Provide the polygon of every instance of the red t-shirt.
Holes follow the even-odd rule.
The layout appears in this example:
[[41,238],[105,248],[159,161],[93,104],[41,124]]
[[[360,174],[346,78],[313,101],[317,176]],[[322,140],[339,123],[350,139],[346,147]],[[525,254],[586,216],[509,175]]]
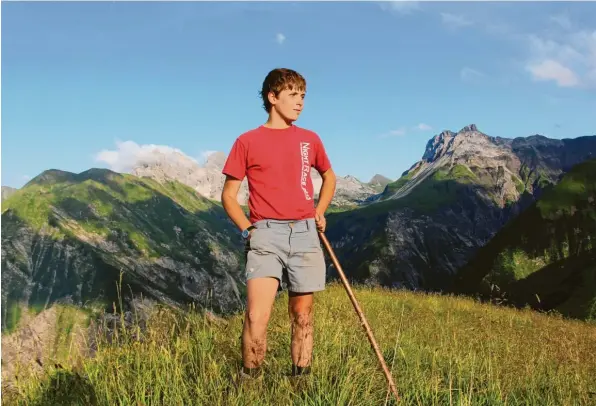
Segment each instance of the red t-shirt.
[[254,222],[263,219],[296,220],[315,217],[313,186],[310,171],[312,166],[321,173],[328,170],[331,165],[321,140],[315,132],[295,126],[284,129],[272,129],[260,126],[241,135],[235,140],[222,172],[241,181],[246,175],[249,188],[249,196],[250,222]]

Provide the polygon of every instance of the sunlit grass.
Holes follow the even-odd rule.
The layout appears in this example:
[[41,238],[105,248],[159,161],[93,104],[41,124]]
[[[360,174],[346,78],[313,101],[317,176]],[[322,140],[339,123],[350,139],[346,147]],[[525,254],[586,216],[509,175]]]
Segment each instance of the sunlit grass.
[[[264,381],[236,387],[233,377],[240,363],[240,341],[242,318],[241,314],[219,321],[197,312],[175,312],[168,308],[153,313],[144,332],[137,326],[127,330],[120,330],[112,343],[100,338],[96,356],[82,360],[81,366],[49,371],[45,378],[20,381],[11,393],[12,400],[22,404],[181,405],[244,405],[249,404],[296,405],[373,405],[392,404],[385,379],[356,314],[342,286],[335,284],[316,297],[315,346],[313,375],[302,382],[294,382],[287,375],[290,370],[290,342],[286,293],[277,299],[269,329]],[[461,298],[406,292],[392,292],[376,289],[356,288],[355,292],[393,376],[404,405],[587,405],[596,402],[596,325],[525,310],[506,309]]]

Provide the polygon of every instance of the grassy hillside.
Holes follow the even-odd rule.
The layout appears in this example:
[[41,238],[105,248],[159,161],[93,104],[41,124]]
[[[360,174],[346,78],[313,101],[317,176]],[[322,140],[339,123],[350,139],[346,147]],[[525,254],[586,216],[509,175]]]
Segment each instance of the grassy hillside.
[[589,160],[572,168],[557,185],[545,191],[539,200],[501,230],[475,257],[460,273],[455,290],[469,293],[478,292],[487,297],[497,297],[508,302],[520,305],[528,304],[544,310],[556,309],[569,316],[596,319],[596,160]]
[[201,196],[191,188],[178,182],[159,182],[103,169],[91,169],[79,174],[54,170],[45,171],[2,203],[2,329],[12,328],[19,319],[19,304],[24,303],[33,307],[45,308],[52,303],[65,300],[80,304],[89,301],[101,301],[110,307],[116,296],[115,284],[123,273],[125,291],[171,302],[186,303],[190,301],[219,303],[222,309],[238,309],[241,285],[239,277],[242,249],[240,237],[221,206]]
[[[146,330],[136,329],[118,332],[112,343],[100,339],[94,357],[56,369],[51,367],[38,378],[24,376],[11,388],[3,388],[4,404],[167,405],[384,405],[387,398],[386,382],[342,285],[334,285],[316,298],[314,374],[301,381],[293,381],[286,376],[290,368],[287,296],[284,292],[276,303],[271,321],[268,339],[267,374],[263,382],[236,387],[230,378],[240,362],[239,351],[242,315],[219,320],[192,313],[174,313],[170,310],[157,311],[148,319]],[[596,402],[596,326],[585,322],[570,321],[525,310],[515,310],[479,303],[466,299],[401,291],[395,292],[357,288],[355,293],[367,317],[393,375],[404,405],[588,405]]]
[[[102,169],[91,169],[79,174],[53,170],[46,171],[34,179],[4,202],[2,206],[2,213],[10,210],[36,230],[49,225],[54,229],[50,231],[54,236],[63,237],[70,235],[74,230],[65,224],[60,224],[59,212],[67,212],[82,230],[106,238],[115,230],[121,230],[128,233],[132,243],[143,255],[158,257],[163,251],[163,245],[150,243],[151,236],[146,236],[141,230],[147,227],[146,234],[161,234],[165,242],[176,241],[175,223],[181,216],[176,216],[177,206],[185,213],[199,215],[207,227],[214,226],[212,231],[216,231],[218,226],[216,219],[210,220],[208,216],[201,216],[202,212],[210,211],[223,217],[223,211],[211,201],[197,194],[193,189],[178,182],[159,183],[149,178],[139,178]],[[192,232],[192,229],[185,228],[185,232]],[[139,210],[133,214],[130,210]]]

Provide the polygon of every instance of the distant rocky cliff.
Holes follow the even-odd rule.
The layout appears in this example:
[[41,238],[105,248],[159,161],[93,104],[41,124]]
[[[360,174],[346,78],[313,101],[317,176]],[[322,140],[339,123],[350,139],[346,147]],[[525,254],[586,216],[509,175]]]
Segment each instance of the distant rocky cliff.
[[456,273],[470,258],[477,249],[485,245],[501,227],[527,207],[547,188],[558,181],[561,175],[574,165],[596,155],[596,135],[573,139],[555,140],[540,136],[511,139],[491,137],[478,130],[475,125],[470,125],[457,132],[444,131],[429,140],[421,160],[417,162],[396,181],[387,185],[383,192],[371,198],[370,202],[355,210],[328,215],[328,234],[347,273],[358,281],[411,288],[440,289],[448,285]]
[[[137,163],[131,173],[135,175],[154,179],[160,182],[167,180],[176,180],[191,187],[207,198],[219,201],[225,180],[222,170],[225,164],[226,156],[223,152],[215,152],[209,155],[204,164],[200,165],[195,161],[182,154],[165,154],[156,149],[150,161]],[[336,190],[332,204],[337,206],[357,204],[379,191],[379,185],[386,184],[385,178],[379,175],[368,184],[348,175],[344,177],[338,175]],[[247,205],[249,193],[247,179],[242,182],[238,197],[239,204]],[[310,171],[315,193],[317,199],[322,184],[322,180],[318,172],[314,168]]]

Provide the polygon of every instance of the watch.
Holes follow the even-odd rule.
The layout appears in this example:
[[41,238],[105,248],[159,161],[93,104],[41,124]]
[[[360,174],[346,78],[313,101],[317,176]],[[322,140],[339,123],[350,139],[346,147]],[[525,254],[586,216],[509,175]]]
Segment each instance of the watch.
[[249,227],[242,231],[242,236],[245,240],[246,239],[249,237],[250,233],[251,230],[256,228],[255,226],[251,225]]

